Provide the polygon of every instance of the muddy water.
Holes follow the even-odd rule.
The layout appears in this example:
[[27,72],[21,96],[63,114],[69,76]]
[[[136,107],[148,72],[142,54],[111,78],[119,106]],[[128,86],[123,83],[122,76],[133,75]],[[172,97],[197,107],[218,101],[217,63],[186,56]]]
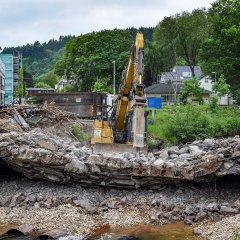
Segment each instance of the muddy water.
[[[158,225],[139,225],[131,227],[119,228],[111,228],[107,225],[97,229],[94,234],[94,236],[89,239],[96,240],[102,239],[114,240],[121,239],[122,236],[132,236],[140,240],[194,240],[201,239],[194,235],[192,227],[186,225],[182,223],[175,223],[171,224],[168,224],[160,226]],[[3,234],[12,226],[5,224],[0,225],[0,240],[24,240],[29,239],[25,236],[13,235],[9,235]],[[69,239],[66,236],[64,239]]]
[[112,239],[113,240],[118,239],[122,236],[132,236],[138,238],[136,239],[145,240],[195,240],[200,239],[200,238],[193,234],[193,228],[182,223],[171,223],[173,224],[168,224],[160,226],[158,225],[140,225],[131,227],[111,229],[110,227],[106,226],[97,230],[95,233],[95,237],[93,237],[94,240],[101,239],[107,239],[102,237],[100,236],[104,236],[108,235],[108,239]]

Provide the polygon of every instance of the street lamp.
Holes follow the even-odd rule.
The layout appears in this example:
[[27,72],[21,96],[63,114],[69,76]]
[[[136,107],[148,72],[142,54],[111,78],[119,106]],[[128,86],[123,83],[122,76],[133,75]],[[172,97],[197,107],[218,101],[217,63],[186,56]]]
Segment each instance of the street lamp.
[[115,61],[113,61],[113,94],[115,95],[116,94],[115,89],[115,78],[116,72],[115,65]]
[[214,75],[215,73],[215,77],[214,82],[216,82],[216,76],[216,72],[212,72]]

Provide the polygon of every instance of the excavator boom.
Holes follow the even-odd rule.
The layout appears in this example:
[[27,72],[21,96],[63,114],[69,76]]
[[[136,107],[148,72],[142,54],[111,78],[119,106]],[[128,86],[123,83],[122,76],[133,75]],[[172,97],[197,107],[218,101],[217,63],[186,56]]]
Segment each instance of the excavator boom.
[[[92,139],[92,144],[98,145],[98,149],[102,151],[104,147],[112,149],[114,148],[113,146],[107,147],[107,143],[111,142],[112,144],[116,143],[122,143],[124,150],[127,146],[131,146],[131,151],[136,150],[145,150],[146,126],[146,97],[144,92],[143,79],[143,64],[144,42],[143,33],[137,32],[135,44],[131,48],[128,66],[123,75],[123,81],[118,95],[114,103],[114,108],[111,116],[105,124],[103,124],[104,120],[102,119],[95,120],[94,127],[94,135]],[[121,148],[118,144],[117,150]]]

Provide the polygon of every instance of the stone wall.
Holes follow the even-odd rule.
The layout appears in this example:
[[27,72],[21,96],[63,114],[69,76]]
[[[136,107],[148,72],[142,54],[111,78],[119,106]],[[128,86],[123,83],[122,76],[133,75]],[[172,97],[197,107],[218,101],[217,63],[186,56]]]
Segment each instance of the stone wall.
[[240,175],[240,140],[239,135],[233,138],[213,140],[215,139],[206,139],[203,141],[196,141],[190,144],[181,147],[175,146],[153,153],[151,152],[147,155],[141,154],[140,159],[136,159],[135,155],[132,153],[112,154],[114,153],[98,154],[94,154],[91,149],[81,146],[80,143],[57,137],[51,137],[42,133],[40,129],[35,129],[29,132],[21,133],[13,132],[0,134],[0,160],[8,165],[15,170],[21,172],[27,177],[33,179],[44,179],[57,182],[78,182],[84,185],[118,186],[135,188],[140,187],[157,187],[164,183],[184,181],[200,181],[214,177],[219,177],[232,174],[235,175]]

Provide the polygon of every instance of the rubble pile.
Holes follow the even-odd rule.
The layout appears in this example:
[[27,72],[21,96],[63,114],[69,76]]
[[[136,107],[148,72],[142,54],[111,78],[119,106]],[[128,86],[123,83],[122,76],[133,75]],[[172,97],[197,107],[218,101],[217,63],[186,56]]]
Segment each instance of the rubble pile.
[[[72,113],[64,111],[58,107],[53,103],[48,104],[44,103],[46,104],[38,105],[24,105],[10,106],[0,109],[0,115],[2,116],[6,116],[14,118],[19,125],[24,128],[23,123],[24,122],[25,122],[31,126],[51,124],[63,121],[67,119],[76,118],[76,115]],[[18,117],[19,118],[20,116],[21,120],[19,121]]]
[[240,175],[240,140],[239,136],[222,140],[206,139],[203,141],[196,141],[180,148],[177,146],[170,147],[154,153],[148,153],[148,155],[141,154],[140,159],[136,158],[134,153],[129,153],[115,154],[111,153],[101,154],[94,154],[91,148],[83,147],[79,142],[75,142],[70,139],[67,140],[59,137],[51,137],[41,132],[40,128],[31,131],[22,133],[15,132],[5,133],[0,135],[0,160],[12,168],[22,173],[29,178],[44,179],[57,182],[78,182],[84,185],[119,186],[130,188],[146,187],[157,188],[164,183],[183,181],[202,181],[210,178],[219,177],[227,175]]
[[[72,113],[64,110],[57,106],[53,103],[47,104],[46,103],[42,105],[24,105],[10,106],[0,109],[0,133],[5,133],[13,131],[20,132],[26,132],[31,130],[35,128],[41,128],[41,132],[54,137],[53,135],[59,136],[65,138],[72,138],[79,141],[80,139],[73,135],[72,130],[72,126],[74,125],[78,127],[83,134],[87,135],[92,129],[92,122],[78,118],[77,114]],[[89,144],[85,141],[80,141],[87,145]]]

